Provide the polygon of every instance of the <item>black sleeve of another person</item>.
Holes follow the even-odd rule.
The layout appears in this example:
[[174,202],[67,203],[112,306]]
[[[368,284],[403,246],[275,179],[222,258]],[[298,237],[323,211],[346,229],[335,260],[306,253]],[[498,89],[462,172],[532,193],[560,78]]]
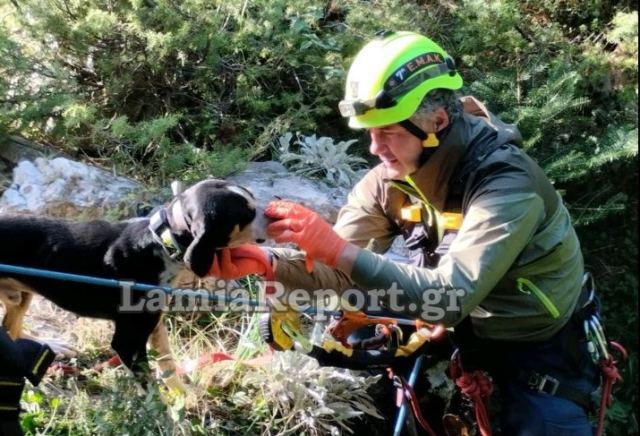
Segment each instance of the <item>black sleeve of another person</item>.
[[47,369],[56,356],[49,347],[34,341],[21,339],[15,341],[11,339],[4,329],[0,328],[0,436],[15,436],[23,435],[19,424],[20,400],[26,377],[33,385],[37,385],[41,380]]

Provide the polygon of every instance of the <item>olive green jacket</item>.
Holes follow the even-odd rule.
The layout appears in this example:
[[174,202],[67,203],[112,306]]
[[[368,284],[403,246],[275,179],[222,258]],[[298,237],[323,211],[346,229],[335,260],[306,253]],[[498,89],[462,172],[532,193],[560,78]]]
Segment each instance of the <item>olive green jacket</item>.
[[[385,307],[431,322],[453,327],[469,314],[476,335],[484,338],[515,341],[534,341],[548,338],[561,328],[572,314],[580,292],[583,263],[578,240],[563,202],[540,167],[515,145],[521,140],[517,129],[498,120],[473,98],[464,97],[465,114],[454,122],[440,139],[440,144],[424,164],[411,176],[410,184],[387,181],[381,164],[372,170],[354,187],[333,228],[345,239],[363,248],[358,255],[350,276],[317,263],[312,274],[307,274],[299,254],[285,250],[275,250],[277,261],[276,278],[290,288],[344,290],[353,287],[374,292]],[[394,238],[400,235],[419,235],[417,265],[394,262],[381,255],[389,248]],[[401,218],[401,208],[417,203],[423,209],[420,222],[409,222]],[[462,214],[461,226],[447,227],[443,212]],[[394,286],[396,290],[394,301],[387,291]]]

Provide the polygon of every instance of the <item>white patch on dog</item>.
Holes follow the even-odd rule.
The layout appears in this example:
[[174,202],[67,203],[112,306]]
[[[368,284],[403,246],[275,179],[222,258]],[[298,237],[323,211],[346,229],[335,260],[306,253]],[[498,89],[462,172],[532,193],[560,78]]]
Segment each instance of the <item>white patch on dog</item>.
[[234,185],[230,185],[226,186],[226,188],[231,191],[241,196],[246,199],[252,209],[256,209],[256,201],[252,194],[247,189]]

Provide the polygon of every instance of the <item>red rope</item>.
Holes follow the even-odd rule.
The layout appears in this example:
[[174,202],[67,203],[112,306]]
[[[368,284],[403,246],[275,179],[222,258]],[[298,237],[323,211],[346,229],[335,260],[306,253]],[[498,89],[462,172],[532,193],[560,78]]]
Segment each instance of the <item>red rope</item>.
[[418,400],[414,390],[409,385],[404,378],[401,378],[402,388],[409,403],[416,419],[422,428],[424,429],[428,436],[437,436],[423,416],[420,409]]
[[612,403],[612,396],[611,394],[613,385],[618,381],[622,381],[622,378],[616,366],[616,362],[610,355],[608,359],[603,359],[600,365],[603,375],[603,385],[596,431],[596,436],[601,436],[604,428],[604,421],[607,407],[610,407]]
[[455,383],[461,390],[465,394],[473,401],[478,428],[482,436],[487,436],[491,435],[491,428],[488,413],[488,399],[491,394],[493,389],[491,381],[484,372],[476,370],[472,372],[462,372],[461,376],[455,379]]
[[465,372],[462,367],[459,356],[456,351],[452,357],[450,368],[450,373],[456,384],[466,396],[467,396],[473,401],[478,429],[482,436],[490,436],[492,432],[488,412],[488,400],[493,390],[493,386],[490,378],[482,371],[476,370],[472,372]]

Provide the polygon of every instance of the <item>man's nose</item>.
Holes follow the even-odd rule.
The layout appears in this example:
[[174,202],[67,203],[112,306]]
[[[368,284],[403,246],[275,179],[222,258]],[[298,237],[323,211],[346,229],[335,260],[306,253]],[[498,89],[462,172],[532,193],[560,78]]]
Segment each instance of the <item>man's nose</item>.
[[370,136],[371,142],[369,148],[370,155],[371,154],[377,156],[381,154],[386,148],[386,145],[380,136],[373,133],[371,133]]

